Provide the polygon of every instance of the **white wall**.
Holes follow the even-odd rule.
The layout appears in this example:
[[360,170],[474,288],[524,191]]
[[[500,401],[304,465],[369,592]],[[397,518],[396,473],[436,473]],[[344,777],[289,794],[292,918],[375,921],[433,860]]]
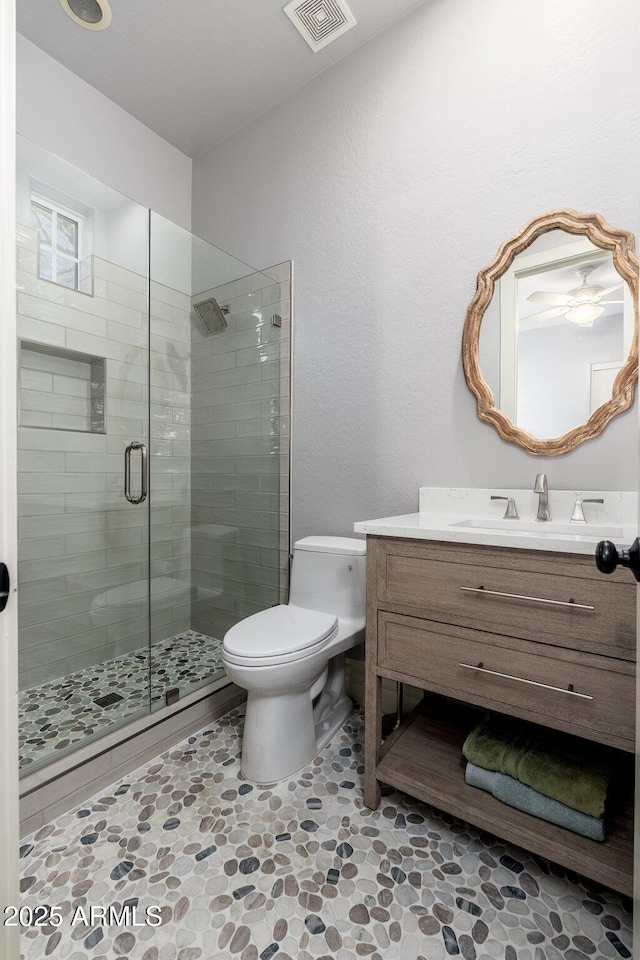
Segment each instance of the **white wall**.
[[[623,360],[624,318],[620,315],[598,317],[592,327],[582,327],[569,321],[543,326],[526,327],[518,331],[516,387],[517,395],[517,426],[539,438],[554,438],[585,422],[592,413],[592,365],[611,361],[621,365]],[[540,390],[540,370],[544,370],[544,389]]]
[[182,153],[29,41],[17,35],[17,125],[19,133],[143,205],[190,230],[191,210],[191,159]]
[[492,259],[500,243],[533,216],[560,205],[601,213],[611,224],[637,232],[640,225],[639,154],[640,8],[635,0],[618,0],[614,8],[597,0],[433,0],[194,162],[193,230],[258,265],[294,259],[294,536],[315,532],[349,533],[354,520],[416,510],[419,485],[528,486],[538,471],[546,471],[552,487],[634,489],[637,483],[637,415],[635,408],[612,423],[602,437],[561,458],[537,458],[501,441],[493,429],[477,420],[473,400],[464,383],[459,354],[463,321],[478,270]]

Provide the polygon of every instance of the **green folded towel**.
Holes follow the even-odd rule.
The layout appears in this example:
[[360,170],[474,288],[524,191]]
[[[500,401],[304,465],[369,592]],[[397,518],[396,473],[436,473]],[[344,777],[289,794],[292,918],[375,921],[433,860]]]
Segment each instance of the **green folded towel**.
[[605,752],[592,743],[524,722],[492,715],[483,720],[468,736],[463,746],[463,752],[466,759],[477,766],[502,773],[574,809],[597,818],[603,817],[611,770]]
[[537,791],[515,779],[495,771],[488,771],[468,762],[465,772],[465,783],[491,793],[494,797],[507,805],[596,841],[601,842],[605,840],[605,825],[604,818],[595,818],[574,809]]

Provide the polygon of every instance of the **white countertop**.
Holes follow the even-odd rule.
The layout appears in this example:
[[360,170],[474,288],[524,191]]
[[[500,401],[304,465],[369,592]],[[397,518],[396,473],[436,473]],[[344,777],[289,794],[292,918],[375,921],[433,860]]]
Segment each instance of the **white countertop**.
[[[355,532],[381,536],[423,539],[577,554],[593,555],[597,543],[604,539],[612,540],[617,546],[627,548],[637,536],[636,508],[637,494],[623,492],[549,491],[551,522],[536,522],[537,496],[528,490],[486,490],[447,488],[422,488],[420,492],[420,512],[354,523]],[[586,524],[568,523],[577,496],[603,498],[605,504],[584,504],[585,516],[592,518]],[[491,494],[515,496],[521,520],[503,520],[505,501],[490,501]]]

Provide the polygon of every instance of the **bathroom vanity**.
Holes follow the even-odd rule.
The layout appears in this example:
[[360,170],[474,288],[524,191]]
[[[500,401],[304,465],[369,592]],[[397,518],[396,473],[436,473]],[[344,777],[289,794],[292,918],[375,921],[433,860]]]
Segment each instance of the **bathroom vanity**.
[[[373,809],[379,805],[381,784],[390,785],[457,817],[622,892],[632,893],[633,831],[633,759],[635,724],[635,582],[625,570],[605,577],[597,571],[593,557],[597,540],[608,538],[627,543],[633,528],[612,516],[627,494],[601,494],[606,504],[592,524],[548,523],[502,520],[501,515],[487,516],[490,491],[422,490],[420,514],[355,524],[357,531],[367,533],[367,590],[365,803]],[[487,710],[510,715],[616,748],[616,773],[609,804],[607,840],[600,844],[514,809],[464,782],[463,740]],[[381,741],[381,686],[383,677],[423,689],[423,701],[387,740]],[[578,492],[563,491],[554,504],[556,515],[569,517]],[[507,491],[523,505],[528,491]],[[535,517],[528,499],[526,515]],[[484,502],[484,517],[476,512]]]

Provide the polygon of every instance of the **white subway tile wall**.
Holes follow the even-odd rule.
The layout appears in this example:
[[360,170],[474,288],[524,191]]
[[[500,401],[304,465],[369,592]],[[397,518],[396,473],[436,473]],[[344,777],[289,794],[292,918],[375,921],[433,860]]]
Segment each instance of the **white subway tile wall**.
[[105,363],[103,359],[68,351],[60,347],[52,347],[23,340],[20,347],[19,364],[19,426],[53,428],[98,433],[104,433],[105,396]]
[[[194,303],[212,296],[226,311],[227,329],[210,335],[198,321],[192,325],[192,580],[194,591],[192,629],[218,638],[240,619],[276,603],[287,601],[289,560],[289,519],[288,492],[290,415],[289,396],[291,266],[288,262],[196,294]],[[275,315],[282,317],[280,328],[271,321]]]
[[[29,688],[138,649],[148,643],[147,579],[149,570],[148,504],[131,506],[123,496],[123,462],[125,446],[133,439],[149,444],[154,499],[151,574],[156,581],[151,610],[152,640],[161,641],[191,628],[189,570],[190,559],[189,376],[189,297],[156,288],[151,299],[152,318],[169,298],[173,299],[171,326],[148,347],[147,278],[92,256],[93,296],[69,290],[37,278],[37,238],[35,232],[20,225],[18,240],[18,336],[54,349],[50,355],[32,349],[23,351],[19,440],[19,575],[20,687]],[[65,358],[65,350],[105,359],[103,394],[104,433],[91,432],[91,380],[87,365]],[[148,361],[151,365],[151,397],[152,439],[148,435]],[[133,484],[137,482],[137,463],[133,463]]]
[[[191,358],[190,353],[191,301],[189,296],[151,280],[150,288],[150,446],[151,614],[151,641],[153,645],[191,629],[191,435]],[[119,401],[126,410],[132,404],[128,397]]]

